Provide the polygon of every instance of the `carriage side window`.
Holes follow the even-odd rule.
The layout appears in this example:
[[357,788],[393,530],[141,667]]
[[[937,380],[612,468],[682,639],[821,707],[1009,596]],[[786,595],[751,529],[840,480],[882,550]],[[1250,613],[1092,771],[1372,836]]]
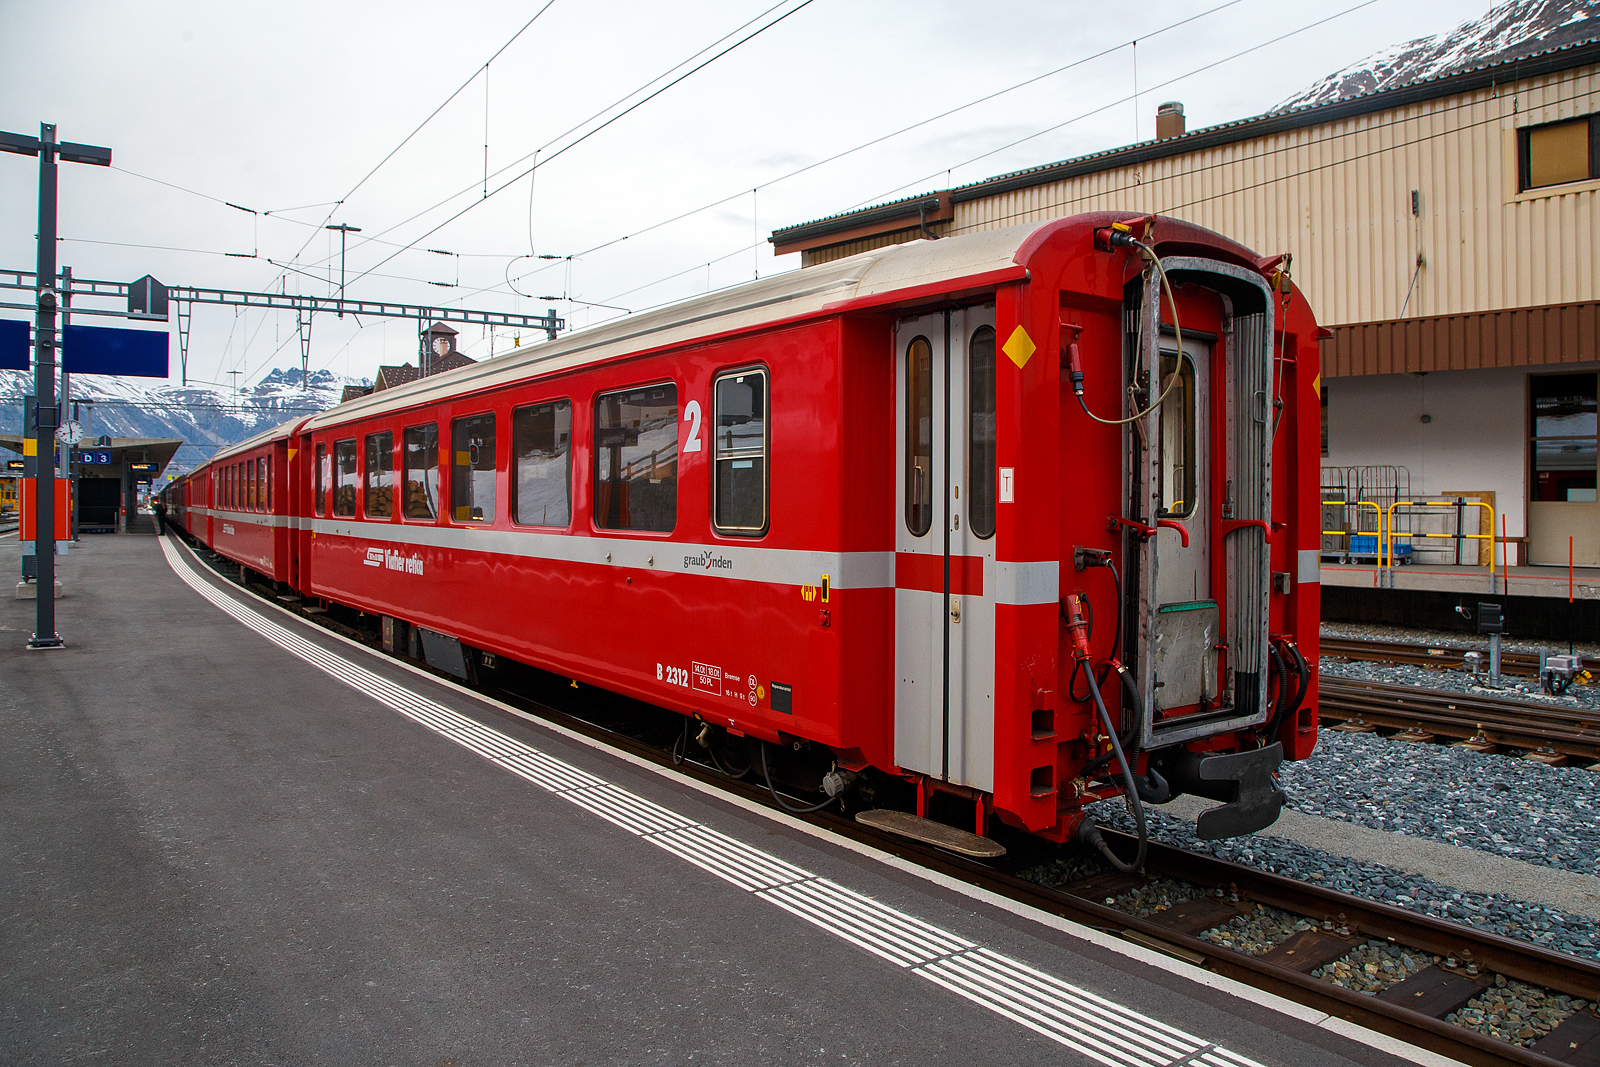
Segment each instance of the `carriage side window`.
[[265,491],[265,508],[268,512],[272,512],[273,501],[272,480],[271,476],[272,468],[272,461],[270,456],[263,459],[263,464]]
[[334,491],[333,514],[337,516],[354,516],[356,512],[356,501],[359,479],[357,442],[353,439],[334,442]]
[[438,425],[431,423],[426,425],[410,427],[404,431],[404,451],[403,466],[405,483],[403,513],[405,518],[434,520],[437,512],[439,478],[438,467]]
[[993,327],[985,325],[975,331],[968,345],[969,381],[968,474],[968,520],[970,530],[979,538],[989,538],[995,533],[997,468],[996,443],[996,376],[995,333]]
[[325,443],[319,443],[316,447],[316,460],[314,470],[313,501],[315,515],[325,515],[326,505],[326,487],[328,483],[328,457]]
[[767,441],[768,405],[767,372],[758,368],[721,375],[714,385],[715,417],[713,432],[714,474],[714,523],[720,531],[755,533],[765,529],[768,518],[768,470]]
[[389,431],[366,435],[365,444],[366,451],[364,509],[367,516],[373,518],[391,518],[393,514],[393,490],[394,482],[393,459],[393,433]]
[[932,526],[932,355],[930,341],[919,336],[908,345],[906,361],[905,457],[905,519],[908,530],[915,536],[924,536]]
[[250,506],[253,511],[261,511],[264,492],[261,475],[261,461],[259,457],[246,462],[249,468],[251,487],[251,495]]
[[264,512],[266,508],[266,495],[267,491],[266,480],[266,457],[258,457],[254,463],[256,471],[256,498],[255,503],[257,512]]
[[669,532],[675,528],[679,414],[676,384],[667,383],[599,396],[596,402],[595,427],[595,486],[594,522],[598,528]]
[[513,411],[514,521],[522,525],[567,527],[570,522],[571,496],[571,401],[561,400],[557,402],[519,408]]
[[453,460],[450,483],[451,489],[452,517],[459,522],[493,522],[495,515],[495,481],[496,459],[495,416],[489,413],[454,420],[452,426],[452,444]]
[[1195,406],[1195,368],[1190,356],[1163,351],[1161,355],[1162,387],[1164,391],[1176,373],[1178,378],[1160,411],[1160,453],[1159,468],[1161,517],[1181,518],[1190,515],[1195,509],[1197,452]]

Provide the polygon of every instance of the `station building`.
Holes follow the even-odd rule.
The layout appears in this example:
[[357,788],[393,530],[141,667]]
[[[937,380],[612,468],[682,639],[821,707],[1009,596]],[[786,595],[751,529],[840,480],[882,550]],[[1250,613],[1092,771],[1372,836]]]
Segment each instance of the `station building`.
[[[1324,586],[1452,589],[1481,589],[1491,561],[1512,571],[1509,593],[1568,597],[1569,548],[1575,597],[1600,598],[1600,556],[1596,409],[1600,329],[1600,36],[1546,51],[1341,100],[1188,131],[1180,103],[1160,106],[1156,139],[777,230],[770,237],[777,253],[799,252],[806,267],[890,243],[935,238],[1103,209],[1174,216],[1217,230],[1265,254],[1291,253],[1293,277],[1330,333],[1321,350],[1325,499],[1463,499],[1462,508],[1400,509],[1396,529],[1447,536],[1397,538],[1412,566],[1391,567],[1380,581],[1372,540],[1348,536],[1324,539]],[[1372,529],[1375,519],[1336,506],[1324,510],[1332,529]]]

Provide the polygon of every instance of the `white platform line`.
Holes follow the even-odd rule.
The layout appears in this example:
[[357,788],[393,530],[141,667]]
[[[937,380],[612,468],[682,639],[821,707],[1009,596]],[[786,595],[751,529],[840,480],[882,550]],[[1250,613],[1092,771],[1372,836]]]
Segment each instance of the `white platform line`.
[[[164,537],[162,551],[175,573],[206,600],[270,642],[403,716],[661,848],[807,922],[1108,1067],[1155,1067],[1210,1048],[1237,1067],[1261,1065],[978,946],[960,937],[684,817],[480,723],[307,640],[206,581]],[[1170,1035],[1182,1052],[1169,1058],[1133,1054],[1135,1047],[1146,1048],[1152,1034]],[[682,828],[646,834],[635,827],[663,818],[682,821]],[[1068,1024],[1068,1019],[1094,1017],[1093,1033]],[[573,783],[559,789],[545,783],[557,781]]]

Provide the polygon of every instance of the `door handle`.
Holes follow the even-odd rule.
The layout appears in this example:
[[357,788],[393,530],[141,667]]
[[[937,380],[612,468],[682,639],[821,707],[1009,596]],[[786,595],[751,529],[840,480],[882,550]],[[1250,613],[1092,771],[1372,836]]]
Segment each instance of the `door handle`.
[[961,614],[960,598],[952,595],[950,605],[950,616],[953,624],[960,624]]

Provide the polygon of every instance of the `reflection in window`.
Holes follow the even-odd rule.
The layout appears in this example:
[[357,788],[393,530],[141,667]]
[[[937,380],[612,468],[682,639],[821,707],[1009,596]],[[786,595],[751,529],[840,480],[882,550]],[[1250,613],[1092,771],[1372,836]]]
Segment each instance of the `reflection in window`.
[[1160,515],[1164,517],[1186,517],[1194,511],[1196,490],[1196,451],[1195,368],[1190,356],[1163,351],[1161,355],[1162,389],[1168,388],[1174,374],[1180,376],[1162,405],[1159,417],[1160,439],[1159,477],[1160,481]]
[[968,480],[968,520],[970,530],[979,538],[990,538],[995,530],[996,480],[996,391],[995,330],[987,324],[974,332],[968,347],[969,377]]
[[364,509],[367,517],[388,518],[393,516],[394,469],[393,460],[393,433],[388,431],[367,435],[365,442],[366,451]]
[[514,518],[517,524],[564,527],[570,524],[571,406],[568,400],[517,409],[513,412]]
[[931,345],[925,337],[917,337],[909,345],[906,358],[905,463],[905,519],[908,530],[915,536],[924,536],[932,525],[932,358]]
[[247,510],[257,510],[257,502],[259,498],[259,483],[257,473],[257,465],[253,459],[245,462],[248,480],[247,501]]
[[495,416],[491,413],[453,420],[452,429],[452,444],[453,460],[451,475],[452,517],[460,522],[493,522],[495,515],[495,469],[496,459]]
[[596,468],[595,523],[599,528],[670,532],[675,525],[679,417],[676,384],[667,383],[640,389],[603,395],[596,402],[595,443]]
[[1597,486],[1597,379],[1596,373],[1530,375],[1529,387],[1533,433],[1532,447],[1533,473],[1531,500],[1539,501],[1595,502]]
[[334,442],[334,491],[333,514],[337,516],[354,516],[356,512],[356,502],[359,479],[357,442],[352,439]]
[[437,423],[407,428],[404,432],[404,453],[403,462],[405,483],[403,513],[406,518],[430,520],[436,518],[438,495],[438,438]]
[[325,515],[326,504],[325,500],[326,488],[328,484],[328,458],[326,444],[319,443],[316,447],[316,459],[314,469],[313,501],[315,515]]
[[714,506],[715,526],[721,530],[755,532],[765,528],[767,521],[767,376],[765,370],[746,370],[717,378],[714,388],[715,409],[713,435],[715,491]]
[[333,442],[333,515],[355,515],[355,486],[359,485],[363,475],[358,468],[358,457],[355,451],[355,439],[351,438],[345,442]]

